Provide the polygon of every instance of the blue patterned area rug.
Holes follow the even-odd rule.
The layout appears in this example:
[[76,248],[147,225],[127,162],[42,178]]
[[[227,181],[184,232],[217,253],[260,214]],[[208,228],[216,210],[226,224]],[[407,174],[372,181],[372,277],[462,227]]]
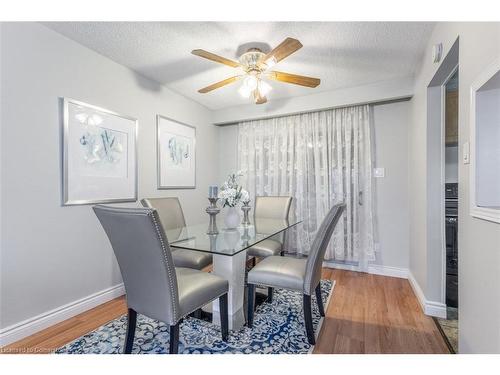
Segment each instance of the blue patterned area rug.
[[[254,317],[254,324],[252,330],[245,326],[239,332],[231,331],[227,343],[222,341],[219,327],[208,322],[194,318],[187,318],[181,323],[179,353],[188,354],[208,354],[219,353],[252,354],[306,354],[312,352],[313,347],[308,343],[303,319],[302,302],[302,293],[278,289],[274,291],[273,303],[264,303],[257,307]],[[56,350],[55,353],[70,354],[111,354],[122,353],[126,333],[127,319],[124,315]],[[153,354],[168,353],[169,343],[169,327],[165,324],[138,314],[136,334],[132,353],[141,354]],[[322,280],[321,283],[324,306],[326,311],[335,285],[335,281]],[[319,314],[315,298],[313,298],[313,322],[317,337],[323,320]]]

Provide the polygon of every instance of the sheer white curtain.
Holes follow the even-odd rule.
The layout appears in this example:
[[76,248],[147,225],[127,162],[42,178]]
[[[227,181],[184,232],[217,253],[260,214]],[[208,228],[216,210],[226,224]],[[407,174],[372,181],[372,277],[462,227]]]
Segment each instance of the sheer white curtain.
[[253,200],[255,196],[291,195],[295,198],[294,213],[303,223],[291,234],[289,244],[291,249],[299,253],[307,254],[317,229],[331,206],[340,201],[347,203],[347,209],[332,238],[325,259],[338,261],[359,262],[361,268],[366,268],[368,260],[374,260],[372,206],[372,171],[370,135],[371,109],[369,105],[364,105],[268,119],[243,122],[238,124],[239,169],[243,172],[242,184],[249,190]]

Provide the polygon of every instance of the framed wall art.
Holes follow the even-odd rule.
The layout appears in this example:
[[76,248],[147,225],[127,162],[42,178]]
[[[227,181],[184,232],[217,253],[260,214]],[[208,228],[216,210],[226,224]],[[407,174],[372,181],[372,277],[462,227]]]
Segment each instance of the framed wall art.
[[118,114],[108,110],[72,99],[64,98],[63,103],[63,205],[70,205],[121,202],[137,201],[137,130],[138,124],[136,119]]
[[157,145],[158,189],[169,189],[192,188],[196,188],[196,128],[159,115],[157,115]]

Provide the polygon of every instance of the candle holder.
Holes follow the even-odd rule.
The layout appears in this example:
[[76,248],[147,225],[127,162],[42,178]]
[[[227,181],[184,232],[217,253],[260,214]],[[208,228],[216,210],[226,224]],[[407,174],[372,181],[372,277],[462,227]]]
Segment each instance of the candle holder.
[[208,198],[209,202],[210,202],[210,206],[206,208],[206,212],[208,213],[210,218],[209,225],[207,232],[207,234],[219,234],[218,229],[216,223],[216,216],[220,211],[220,210],[217,206],[217,204],[218,198]]
[[247,246],[249,245],[249,241],[251,237],[250,238],[249,232],[249,228],[248,226],[244,226],[243,231],[243,233],[241,237],[242,243],[243,246]]
[[243,220],[242,223],[244,225],[250,225],[249,214],[250,209],[251,211],[251,207],[247,204],[246,204],[241,207],[241,208],[244,214]]
[[217,240],[218,234],[212,234],[208,233],[209,235],[210,247],[210,251],[214,252],[217,248]]

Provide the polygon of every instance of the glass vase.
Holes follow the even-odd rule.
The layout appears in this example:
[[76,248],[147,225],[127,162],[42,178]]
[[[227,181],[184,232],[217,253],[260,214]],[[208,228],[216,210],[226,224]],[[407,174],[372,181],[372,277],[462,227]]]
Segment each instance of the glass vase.
[[227,230],[228,229],[235,229],[239,226],[240,218],[239,213],[236,207],[228,207],[224,220],[225,225]]

